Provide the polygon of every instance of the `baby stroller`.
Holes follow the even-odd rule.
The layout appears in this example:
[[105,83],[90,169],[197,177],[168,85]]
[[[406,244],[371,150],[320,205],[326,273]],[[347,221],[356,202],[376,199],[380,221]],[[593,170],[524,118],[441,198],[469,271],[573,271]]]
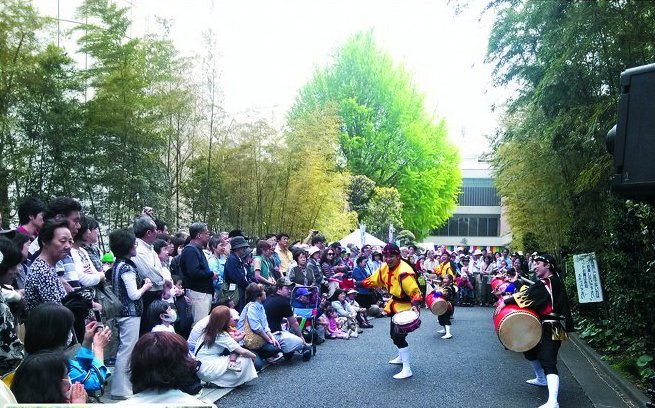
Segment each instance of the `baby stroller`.
[[316,322],[320,300],[320,289],[316,286],[305,286],[297,285],[292,289],[290,301],[293,311],[298,321],[299,326],[302,333],[308,346],[310,346],[312,351],[312,355],[316,354],[317,337]]

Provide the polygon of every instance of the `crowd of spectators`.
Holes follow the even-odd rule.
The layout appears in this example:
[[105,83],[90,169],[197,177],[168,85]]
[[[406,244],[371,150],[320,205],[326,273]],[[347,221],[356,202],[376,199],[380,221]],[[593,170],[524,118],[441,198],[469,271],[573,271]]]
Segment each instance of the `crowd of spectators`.
[[[171,234],[166,223],[156,218],[153,209],[145,207],[129,227],[108,233],[108,251],[101,251],[99,241],[100,223],[83,211],[80,203],[70,197],[58,197],[45,204],[34,198],[25,199],[18,208],[19,227],[0,234],[0,373],[19,403],[41,403],[84,402],[108,392],[112,399],[145,402],[174,402],[192,404],[202,402],[195,397],[205,383],[221,387],[236,387],[257,377],[257,371],[267,364],[279,364],[296,357],[308,362],[324,339],[354,339],[373,326],[368,316],[379,316],[388,296],[383,291],[364,288],[357,284],[375,272],[383,262],[379,247],[342,247],[338,241],[329,244],[318,231],[312,230],[304,240],[292,242],[286,233],[269,234],[259,238],[246,237],[242,231],[210,232],[205,223],[193,222],[186,230]],[[403,246],[401,256],[414,267],[423,292],[428,284],[449,275],[457,285],[459,305],[488,305],[492,302],[491,277],[499,272],[518,276],[530,269],[518,253],[511,257],[507,250],[492,255],[483,250],[469,254],[462,248],[449,254],[444,248],[422,252],[415,245]]]

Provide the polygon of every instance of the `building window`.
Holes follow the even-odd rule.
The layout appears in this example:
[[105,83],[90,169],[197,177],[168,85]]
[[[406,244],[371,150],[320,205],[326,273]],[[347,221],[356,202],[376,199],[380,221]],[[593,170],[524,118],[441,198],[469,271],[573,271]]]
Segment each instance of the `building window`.
[[499,237],[499,229],[500,215],[453,215],[445,225],[438,229],[432,231],[431,235],[438,236],[444,236],[495,237]]
[[493,185],[493,179],[487,179],[465,178],[462,182],[462,191],[458,198],[458,206],[500,206],[500,199],[494,186]]

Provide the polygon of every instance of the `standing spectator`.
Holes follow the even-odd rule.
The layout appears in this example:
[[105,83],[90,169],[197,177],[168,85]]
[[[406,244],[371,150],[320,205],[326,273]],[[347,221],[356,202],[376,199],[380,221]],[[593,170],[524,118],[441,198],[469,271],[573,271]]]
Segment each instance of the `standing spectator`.
[[[12,241],[20,251],[23,259],[21,264],[18,270],[15,280],[12,284],[14,288],[20,290],[24,290],[28,272],[31,263],[28,258],[29,256],[29,247],[31,243],[30,239],[27,235],[20,233],[16,233]],[[24,296],[24,291],[22,293]]]
[[[277,340],[283,353],[286,358],[291,358],[296,351],[303,351],[303,360],[308,361],[311,356],[311,350],[307,347],[301,331],[290,304],[291,290],[294,284],[287,278],[280,278],[276,285],[277,288],[276,293],[267,298],[263,303],[267,318],[269,328]],[[289,331],[283,330],[282,323],[285,318],[288,325]]]
[[97,222],[91,217],[86,215],[82,215],[78,232],[74,237],[74,242],[71,249],[71,256],[78,272],[78,280],[82,286],[94,286],[101,282],[105,282],[105,276],[102,270],[98,270],[95,265],[91,260],[89,253],[82,246],[89,244],[93,241],[93,234],[92,229],[97,229]]
[[[161,299],[165,280],[171,281],[170,272],[162,268],[160,260],[152,245],[157,238],[156,226],[152,218],[148,215],[141,215],[135,221],[133,227],[136,240],[136,255],[131,259],[141,280],[149,279],[151,286],[149,290],[140,298],[142,302],[143,310],[148,310],[148,306],[155,300]],[[140,319],[140,335],[150,331],[149,323],[147,319]]]
[[37,258],[32,262],[27,277],[25,288],[25,293],[26,309],[28,313],[39,304],[48,302],[61,303],[61,301],[66,295],[66,291],[61,281],[58,277],[55,267],[56,263],[66,256],[70,254],[72,238],[67,221],[50,221],[45,223],[39,234],[39,239],[41,250]]
[[139,337],[140,322],[144,311],[142,298],[153,285],[147,277],[143,281],[137,272],[135,263],[131,260],[136,257],[136,239],[134,234],[128,230],[120,229],[112,232],[109,237],[110,248],[116,259],[114,263],[112,275],[113,291],[120,299],[122,306],[121,311],[117,320],[119,331],[119,342],[112,382],[111,398],[121,400],[129,398],[132,394],[132,387],[128,375],[128,363],[134,347]]
[[292,282],[299,285],[310,286],[314,285],[314,278],[313,274],[307,267],[307,253],[303,250],[300,249],[295,251],[293,257],[297,264],[289,272],[288,278]]
[[493,305],[493,297],[491,291],[491,282],[493,278],[494,271],[494,267],[495,263],[491,254],[487,254],[483,259],[481,274],[483,278],[484,284],[483,294],[481,303],[487,306]]
[[[16,333],[15,320],[5,299],[0,291],[0,375],[6,374],[14,369],[19,364],[23,357],[23,346]],[[15,279],[22,260],[22,254],[12,241],[2,237],[0,239],[0,285],[8,285]]]
[[[374,293],[371,289],[366,288],[362,286],[358,286],[356,290],[358,293],[357,298],[357,302],[365,308],[368,309],[372,304],[376,302],[376,297]],[[364,256],[360,256],[356,261],[356,265],[353,271],[353,279],[357,282],[361,282],[370,276],[366,268],[367,262],[367,258]]]
[[208,262],[203,250],[206,247],[209,240],[209,233],[206,225],[202,223],[196,222],[189,226],[190,240],[188,245],[184,248],[180,257],[180,269],[182,274],[184,286],[188,291],[188,295],[191,300],[191,309],[194,324],[209,314],[214,291],[213,281],[218,278],[218,273],[210,270]]
[[287,276],[289,265],[293,259],[293,255],[288,247],[289,238],[288,234],[284,233],[279,233],[277,236],[277,246],[275,251],[278,256],[280,260],[280,272],[283,276]]
[[430,274],[434,274],[436,268],[439,264],[435,257],[435,251],[433,250],[428,250],[427,252],[427,256],[423,263],[422,267],[424,272]]
[[220,234],[216,234],[211,237],[208,243],[211,254],[208,258],[208,263],[210,271],[217,274],[218,276],[213,285],[214,287],[214,292],[213,303],[218,302],[218,294],[222,286],[224,275],[224,269],[227,258],[225,244]]
[[253,260],[254,282],[263,284],[266,289],[276,284],[272,273],[273,269],[273,265],[271,263],[270,258],[273,252],[273,248],[268,241],[262,240],[257,242],[255,256]]
[[273,275],[276,280],[283,276],[280,271],[280,264],[281,262],[279,256],[275,251],[275,249],[277,246],[277,236],[274,234],[266,234],[266,240],[271,246],[273,250],[271,255],[269,258],[273,267]]
[[250,247],[243,236],[238,236],[231,238],[230,244],[231,251],[225,266],[224,274],[223,293],[226,293],[228,297],[235,301],[235,309],[240,312],[246,304],[246,299],[245,290],[249,283],[247,279],[247,270],[243,260],[249,252]]
[[26,235],[32,240],[35,239],[44,222],[44,218],[43,218],[46,207],[44,203],[38,199],[33,197],[28,197],[19,205],[18,210],[19,226],[15,231]]
[[307,268],[309,272],[313,275],[314,282],[314,286],[321,286],[323,281],[323,277],[322,270],[320,264],[321,251],[318,247],[313,246],[308,249],[308,254],[309,258],[307,262]]
[[103,271],[103,267],[101,259],[102,257],[101,252],[98,246],[99,236],[100,232],[99,227],[99,223],[93,217],[86,215],[84,218],[86,222],[86,226],[81,223],[81,228],[86,230],[84,234],[82,248],[87,252],[92,263],[98,271]]

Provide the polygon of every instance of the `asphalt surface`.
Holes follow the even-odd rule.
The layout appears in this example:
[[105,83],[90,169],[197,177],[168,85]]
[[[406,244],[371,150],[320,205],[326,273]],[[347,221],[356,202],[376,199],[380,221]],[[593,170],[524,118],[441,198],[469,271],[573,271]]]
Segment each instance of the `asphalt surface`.
[[[374,319],[374,328],[365,330],[359,338],[347,340],[328,340],[318,348],[316,356],[306,363],[297,358],[290,362],[266,368],[258,378],[234,390],[216,402],[219,407],[275,407],[286,406],[323,407],[345,406],[388,407],[507,407],[511,408],[538,407],[547,400],[547,389],[529,385],[523,381],[534,376],[528,363],[522,354],[504,350],[495,333],[492,320],[493,309],[480,307],[457,307],[452,328],[453,339],[441,340],[436,318],[426,310],[422,310],[422,326],[408,336],[412,357],[413,377],[405,380],[396,380],[391,377],[400,370],[399,366],[388,365],[388,360],[398,355],[389,337],[389,318]],[[561,359],[558,364],[560,375],[560,387],[559,400],[561,408],[585,408],[594,406]]]

